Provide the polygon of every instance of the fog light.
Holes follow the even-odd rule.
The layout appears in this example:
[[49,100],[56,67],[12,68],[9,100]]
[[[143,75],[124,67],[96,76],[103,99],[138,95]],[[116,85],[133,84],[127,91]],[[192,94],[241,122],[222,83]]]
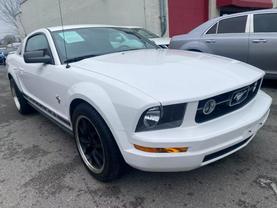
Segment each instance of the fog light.
[[177,147],[163,148],[159,148],[145,147],[137,145],[134,145],[135,148],[141,151],[152,153],[179,153],[186,152],[188,151],[188,147]]

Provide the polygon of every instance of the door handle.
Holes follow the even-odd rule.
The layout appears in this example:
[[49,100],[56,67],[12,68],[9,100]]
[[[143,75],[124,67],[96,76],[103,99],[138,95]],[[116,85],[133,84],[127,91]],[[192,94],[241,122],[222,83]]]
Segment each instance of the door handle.
[[216,41],[212,39],[208,39],[210,40],[207,40],[204,42],[209,43],[216,43]]
[[267,43],[267,40],[263,39],[256,39],[252,40],[252,43]]

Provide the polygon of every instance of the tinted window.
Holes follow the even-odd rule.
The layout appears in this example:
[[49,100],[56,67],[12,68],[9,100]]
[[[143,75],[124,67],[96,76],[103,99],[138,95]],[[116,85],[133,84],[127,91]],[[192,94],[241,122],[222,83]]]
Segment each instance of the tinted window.
[[216,32],[217,28],[217,24],[214,25],[214,26],[210,28],[206,34],[216,34],[217,30]]
[[254,31],[257,32],[277,32],[277,14],[273,14],[274,13],[270,14],[260,14],[254,15]]
[[240,16],[242,17],[238,17],[230,18],[222,20],[219,22],[218,33],[245,33],[246,26],[247,16]]
[[25,51],[33,51],[40,50],[48,48],[48,42],[45,36],[41,34],[40,35],[36,35],[28,39]]

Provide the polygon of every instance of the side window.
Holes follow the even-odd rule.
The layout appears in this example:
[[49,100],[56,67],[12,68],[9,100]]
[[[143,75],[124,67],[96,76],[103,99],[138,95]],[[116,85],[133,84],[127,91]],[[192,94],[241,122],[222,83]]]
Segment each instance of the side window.
[[209,29],[206,33],[207,34],[216,34],[217,32],[217,26],[218,24],[217,23]]
[[27,52],[33,51],[40,50],[44,49],[49,48],[48,42],[45,36],[41,34],[33,36],[27,40],[27,42],[25,50]]
[[254,32],[258,33],[259,32],[277,32],[277,13],[271,13],[267,14],[258,14],[254,15]]
[[230,18],[222,20],[219,22],[218,31],[219,34],[230,33],[245,33],[246,28],[247,16],[240,16],[242,17],[238,17]]

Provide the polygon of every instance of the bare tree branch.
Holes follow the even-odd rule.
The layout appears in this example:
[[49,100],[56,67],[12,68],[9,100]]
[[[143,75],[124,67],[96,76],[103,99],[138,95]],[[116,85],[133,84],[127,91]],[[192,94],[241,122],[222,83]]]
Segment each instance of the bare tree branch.
[[4,22],[18,29],[19,27],[16,17],[20,11],[19,2],[20,1],[14,0],[0,0],[0,19]]

